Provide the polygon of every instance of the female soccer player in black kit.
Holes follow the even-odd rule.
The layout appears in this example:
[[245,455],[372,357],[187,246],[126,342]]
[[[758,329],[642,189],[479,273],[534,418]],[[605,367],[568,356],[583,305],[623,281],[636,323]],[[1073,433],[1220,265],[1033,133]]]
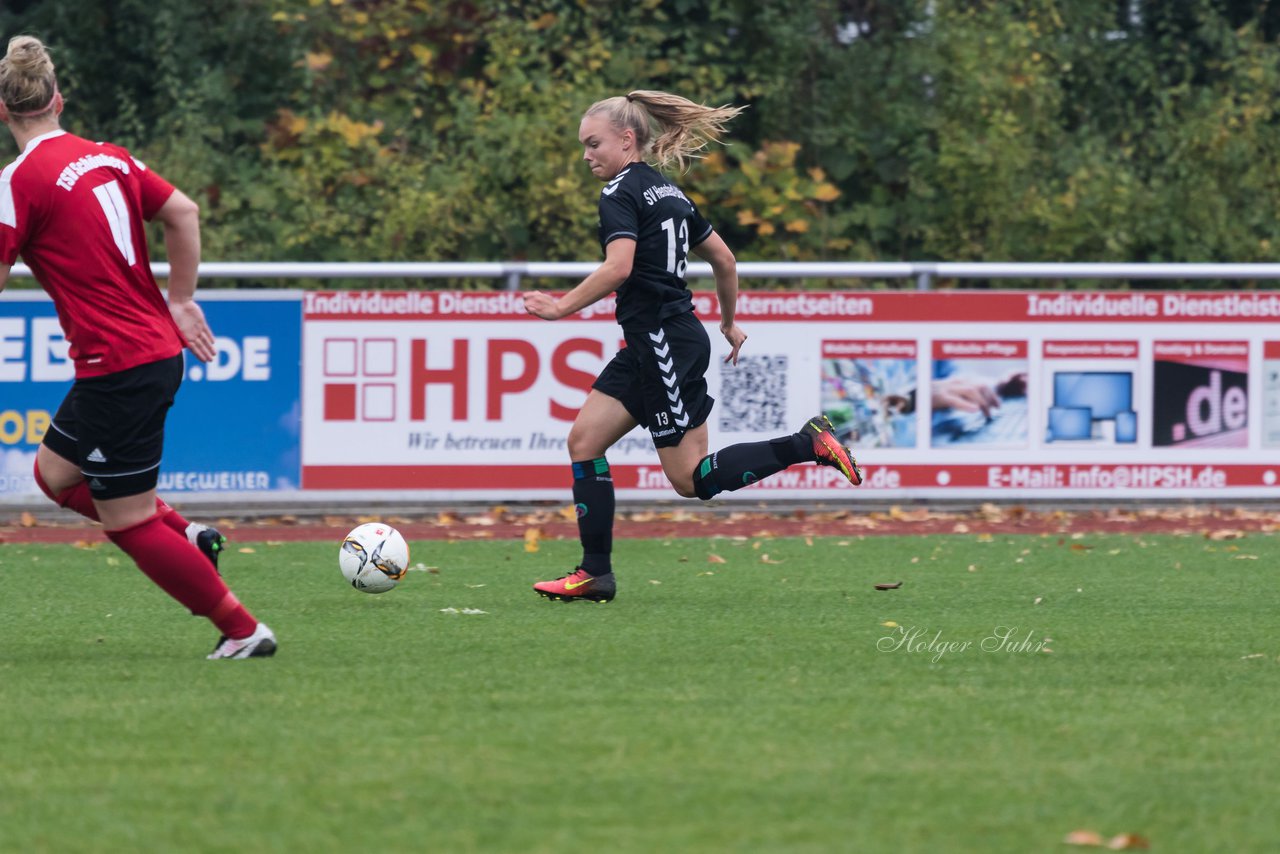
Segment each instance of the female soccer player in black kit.
[[579,134],[584,159],[595,176],[605,183],[599,202],[599,239],[606,256],[601,266],[559,300],[536,290],[523,297],[528,313],[552,321],[575,313],[617,290],[616,314],[627,344],[599,374],[567,437],[583,555],[581,564],[563,578],[534,584],[535,592],[552,600],[610,602],[617,590],[611,564],[614,489],[605,452],[640,423],[649,430],[666,475],[679,495],[707,500],[724,491],[734,491],[798,463],[812,462],[837,468],[854,486],[862,483],[862,473],[850,452],[838,442],[825,415],[809,419],[799,432],[763,442],[736,444],[708,456],[707,420],[713,405],[704,376],[710,362],[710,340],[695,311],[684,279],[690,250],[712,266],[721,316],[720,328],[732,350],[724,360],[735,364],[746,335],[734,321],[738,286],[735,256],[683,192],[644,160],[650,156],[659,166],[683,168],[691,155],[719,137],[740,108],[710,108],[662,91],[636,91],[592,104],[581,121]]

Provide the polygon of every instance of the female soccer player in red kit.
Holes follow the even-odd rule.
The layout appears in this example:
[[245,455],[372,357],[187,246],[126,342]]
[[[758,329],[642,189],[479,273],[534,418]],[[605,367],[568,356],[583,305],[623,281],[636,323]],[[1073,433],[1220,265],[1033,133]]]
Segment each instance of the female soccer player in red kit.
[[[194,299],[200,250],[197,204],[118,146],[92,142],[60,130],[63,102],[49,54],[38,38],[19,36],[11,39],[0,65],[0,117],[13,136],[21,154],[0,173],[0,290],[19,254],[53,301],[75,365],[75,381],[37,452],[35,479],[53,501],[102,523],[106,533],[157,585],[196,615],[207,617],[222,633],[209,659],[267,657],[276,651],[275,635],[240,604],[221,579],[215,566],[221,535],[200,539],[201,532],[156,496],[166,414],[182,379],[184,345],[206,363],[215,356],[213,335]],[[143,221],[160,221],[171,266],[167,304],[152,275]]]

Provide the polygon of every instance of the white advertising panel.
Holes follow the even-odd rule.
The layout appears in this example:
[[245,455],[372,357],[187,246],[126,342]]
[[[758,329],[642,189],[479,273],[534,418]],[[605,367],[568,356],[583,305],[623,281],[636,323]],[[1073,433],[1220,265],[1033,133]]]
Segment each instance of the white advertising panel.
[[[801,465],[723,498],[728,500],[886,498],[899,496],[1084,497],[1280,496],[1280,295],[1264,293],[999,292],[742,293],[736,318],[749,336],[737,366],[728,365],[713,293],[696,293],[695,306],[712,339],[713,357],[707,380],[716,405],[709,421],[710,449],[789,434],[816,412],[826,412],[865,468],[867,482],[855,491],[834,470]],[[423,496],[526,499],[563,498],[571,483],[566,436],[594,378],[622,343],[609,300],[556,323],[529,318],[518,293],[367,291],[304,294],[302,490],[370,490]],[[637,428],[608,454],[620,498],[673,497],[647,433]]]

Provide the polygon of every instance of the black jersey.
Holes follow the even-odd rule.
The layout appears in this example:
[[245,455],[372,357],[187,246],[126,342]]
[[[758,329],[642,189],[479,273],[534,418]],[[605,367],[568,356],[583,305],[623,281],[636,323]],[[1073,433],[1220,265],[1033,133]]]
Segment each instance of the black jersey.
[[603,188],[599,204],[599,239],[603,249],[615,238],[635,239],[636,249],[631,274],[617,290],[616,318],[624,330],[642,332],[657,329],[663,319],[692,310],[692,298],[685,282],[688,251],[706,240],[712,234],[713,228],[682,191],[651,166],[637,161],[622,171]]

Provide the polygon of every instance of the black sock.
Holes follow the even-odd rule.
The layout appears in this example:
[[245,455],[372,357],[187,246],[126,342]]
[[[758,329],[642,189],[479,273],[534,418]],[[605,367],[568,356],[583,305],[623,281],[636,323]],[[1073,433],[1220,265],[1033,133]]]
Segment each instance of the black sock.
[[729,446],[702,459],[694,472],[695,491],[700,499],[707,500],[724,491],[734,491],[768,477],[792,465],[814,459],[811,440],[803,434],[794,434],[763,442],[745,443]]
[[607,459],[602,457],[597,459],[572,463],[574,477],[573,494],[583,552],[581,567],[594,577],[611,573],[612,528],[615,509],[615,492]]

